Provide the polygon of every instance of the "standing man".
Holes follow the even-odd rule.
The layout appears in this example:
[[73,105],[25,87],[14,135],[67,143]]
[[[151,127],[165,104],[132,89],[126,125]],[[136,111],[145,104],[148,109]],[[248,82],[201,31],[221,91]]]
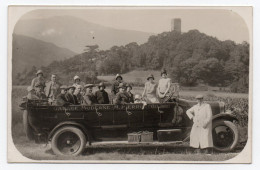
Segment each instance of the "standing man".
[[165,97],[169,95],[169,91],[171,84],[171,79],[169,78],[167,78],[167,72],[164,68],[161,72],[161,77],[162,77],[159,81],[157,89],[157,93],[159,97],[161,103],[162,102],[163,102],[165,98]]
[[206,149],[207,154],[212,147],[213,147],[212,130],[212,113],[211,106],[203,101],[203,95],[197,95],[196,97],[198,104],[195,105],[188,110],[187,110],[186,114],[187,114],[189,118],[193,120],[193,124],[190,135],[190,146],[193,148],[202,149]]
[[35,85],[38,83],[40,83],[42,88],[41,91],[44,91],[45,85],[45,79],[44,79],[42,70],[38,70],[36,74],[36,78],[33,79],[31,83],[31,85],[35,90]]
[[59,88],[61,89],[61,93],[57,96],[56,105],[63,106],[68,106],[70,104],[67,100],[65,96],[67,91],[67,86],[65,85],[63,85]]
[[95,96],[97,100],[97,103],[100,104],[109,104],[109,99],[108,94],[105,90],[105,86],[103,82],[101,82],[98,86],[99,90],[95,92]]
[[92,84],[87,84],[86,86],[85,84],[86,91],[85,95],[83,97],[83,105],[92,105],[97,103],[97,101],[96,97],[93,93],[93,89],[94,85]]
[[122,76],[119,74],[116,75],[116,80],[112,85],[111,93],[114,95],[116,95],[119,91],[119,84],[123,82],[123,80]]
[[79,103],[76,96],[74,95],[75,87],[73,86],[69,86],[66,94],[65,95],[66,99],[70,104],[74,105],[78,105]]
[[51,77],[51,82],[50,80],[47,84],[46,82],[45,93],[45,94],[49,101],[50,102],[56,101],[55,100],[56,98],[59,93],[60,88],[60,84],[57,82],[57,78],[56,75],[53,74]]

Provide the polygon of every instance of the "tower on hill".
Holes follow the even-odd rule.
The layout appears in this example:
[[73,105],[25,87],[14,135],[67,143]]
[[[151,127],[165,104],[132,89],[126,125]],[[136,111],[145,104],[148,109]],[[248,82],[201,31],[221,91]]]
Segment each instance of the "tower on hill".
[[181,33],[181,19],[179,18],[175,18],[171,20],[171,31],[175,31]]

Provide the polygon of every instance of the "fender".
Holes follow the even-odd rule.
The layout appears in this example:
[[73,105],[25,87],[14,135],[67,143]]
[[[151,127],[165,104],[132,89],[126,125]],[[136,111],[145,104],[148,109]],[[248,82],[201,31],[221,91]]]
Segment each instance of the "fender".
[[51,131],[48,136],[48,141],[51,140],[52,137],[56,131],[60,128],[64,126],[70,125],[76,127],[77,127],[82,130],[85,135],[87,136],[87,140],[89,141],[89,145],[91,145],[92,139],[91,132],[83,125],[79,123],[72,121],[64,121],[66,122],[62,122],[55,126]]
[[239,121],[235,116],[235,115],[224,113],[219,113],[221,114],[217,114],[213,116],[212,121],[213,121],[221,119],[229,120],[230,121],[235,121],[233,120],[238,121]]

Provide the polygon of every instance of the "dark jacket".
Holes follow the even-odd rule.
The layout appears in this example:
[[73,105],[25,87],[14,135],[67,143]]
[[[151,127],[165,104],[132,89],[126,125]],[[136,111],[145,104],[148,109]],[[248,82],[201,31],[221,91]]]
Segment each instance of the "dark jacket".
[[46,95],[42,92],[36,92],[35,95],[40,99],[47,99]]
[[97,104],[97,100],[95,95],[92,93],[88,94],[85,94],[83,97],[83,105],[88,105]]
[[124,104],[129,103],[129,98],[127,94],[125,93],[127,92],[120,92],[116,94],[115,104]]
[[122,82],[115,81],[112,85],[111,93],[115,95],[116,95],[119,91],[118,87],[120,83],[124,83]]
[[126,92],[127,96],[128,94],[128,99],[130,103],[134,103],[134,95],[130,92]]
[[105,90],[101,91],[99,90],[95,92],[95,96],[97,100],[97,103],[100,104],[109,104],[109,99],[108,94]]
[[70,104],[67,100],[65,96],[65,94],[59,94],[57,97],[56,101],[56,105],[62,106],[66,106]]
[[65,97],[67,101],[68,102],[73,105],[78,105],[79,103],[76,96],[69,93],[67,93],[66,92]]

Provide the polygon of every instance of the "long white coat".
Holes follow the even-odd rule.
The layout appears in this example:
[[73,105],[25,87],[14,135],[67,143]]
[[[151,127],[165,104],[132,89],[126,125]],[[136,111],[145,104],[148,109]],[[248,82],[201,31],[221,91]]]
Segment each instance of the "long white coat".
[[211,106],[208,104],[203,102],[201,105],[197,104],[192,107],[189,109],[188,109],[186,113],[190,119],[193,119],[193,124],[190,136],[190,146],[194,148],[202,148],[213,147],[212,130],[212,113]]

